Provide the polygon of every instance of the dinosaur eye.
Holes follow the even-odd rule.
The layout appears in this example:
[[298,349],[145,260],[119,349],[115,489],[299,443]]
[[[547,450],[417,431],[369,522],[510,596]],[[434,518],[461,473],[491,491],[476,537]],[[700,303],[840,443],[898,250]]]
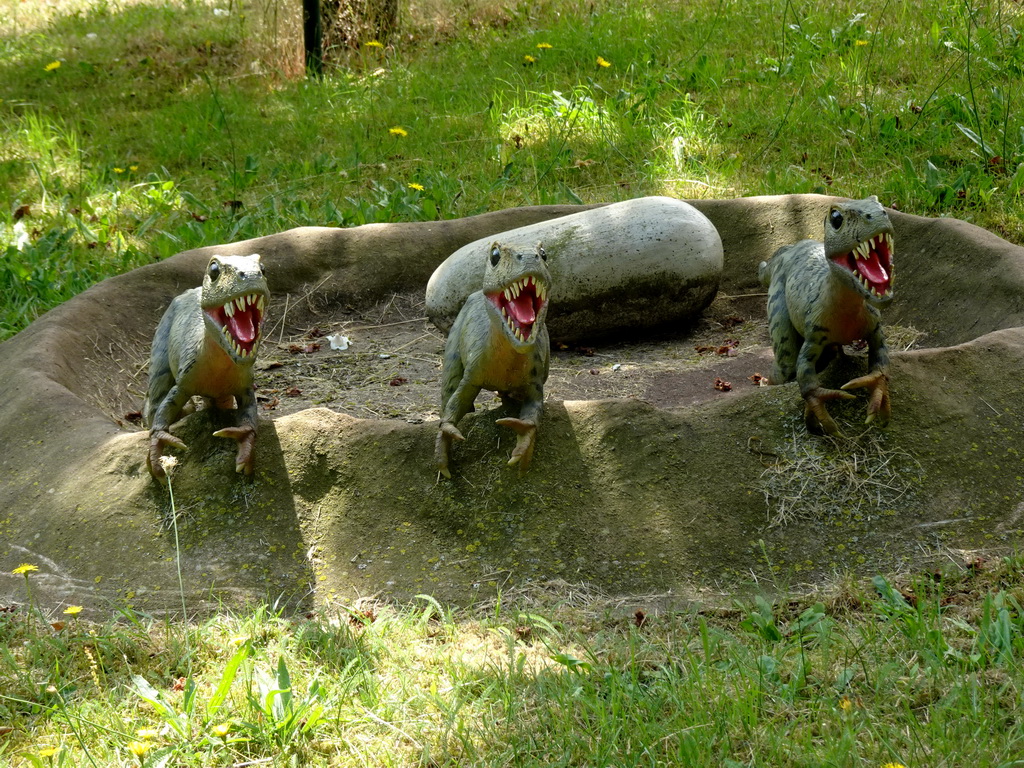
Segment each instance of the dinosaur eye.
[[538,254],[543,261],[547,261],[547,255],[545,249],[542,247],[538,247]]
[[838,209],[832,209],[829,215],[829,221],[833,229],[837,230],[843,225],[843,215]]
[[499,248],[496,244],[492,249],[490,255],[490,261],[492,266],[496,266],[499,262],[501,253]]
[[219,262],[213,260],[209,265],[208,270],[208,274],[212,282],[218,279],[221,270]]

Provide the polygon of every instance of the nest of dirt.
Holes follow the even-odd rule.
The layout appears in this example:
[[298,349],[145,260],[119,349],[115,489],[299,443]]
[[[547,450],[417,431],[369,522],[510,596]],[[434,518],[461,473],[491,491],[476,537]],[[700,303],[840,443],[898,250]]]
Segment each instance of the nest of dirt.
[[[837,444],[805,433],[796,385],[760,387],[773,362],[756,264],[783,245],[819,232],[828,198],[794,196],[697,203],[722,235],[726,259],[716,302],[687,327],[637,332],[587,347],[554,342],[537,455],[525,476],[506,466],[513,437],[495,422],[496,400],[481,394],[477,413],[466,416],[451,481],[439,482],[433,464],[444,337],[424,318],[423,291],[430,274],[450,253],[478,238],[581,210],[577,207],[517,209],[452,221],[293,230],[250,241],[188,252],[104,282],[54,310],[0,348],[0,507],[18,512],[0,519],[0,599],[24,586],[6,573],[23,561],[43,564],[34,584],[52,600],[105,606],[123,602],[150,610],[180,610],[180,574],[198,611],[287,596],[300,603],[379,593],[407,596],[428,593],[460,603],[539,583],[583,584],[607,594],[695,595],[757,581],[822,582],[842,572],[892,572],[983,548],[990,553],[1024,542],[1019,371],[1024,357],[1024,250],[966,223],[895,213],[901,293],[883,315],[892,361],[893,419],[887,431],[861,434],[865,398],[829,406],[851,441]],[[177,544],[164,528],[169,497],[144,468],[147,436],[134,421],[143,401],[152,331],[171,298],[193,285],[212,254],[228,247],[265,256],[275,297],[256,375],[261,419],[253,478],[234,475],[232,443],[214,437],[210,414],[198,413],[175,427],[187,445],[172,481],[181,512],[182,575],[176,571]],[[832,387],[864,372],[864,351],[850,348],[825,374]]]

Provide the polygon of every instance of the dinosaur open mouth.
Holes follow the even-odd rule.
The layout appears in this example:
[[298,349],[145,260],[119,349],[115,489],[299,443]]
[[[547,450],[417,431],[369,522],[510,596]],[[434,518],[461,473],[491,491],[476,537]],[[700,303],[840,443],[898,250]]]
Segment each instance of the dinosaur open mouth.
[[500,312],[510,334],[520,341],[524,342],[531,341],[534,335],[537,318],[547,301],[547,286],[531,274],[514,282],[502,290],[494,293],[485,294]]
[[892,237],[889,233],[881,233],[861,243],[851,252],[837,255],[832,257],[835,262],[853,274],[868,293],[879,298],[886,298],[891,291],[893,242]]
[[238,357],[246,358],[254,354],[255,348],[260,338],[265,306],[265,298],[262,294],[252,293],[231,300],[221,306],[205,309],[206,313],[220,329],[229,347],[234,350]]

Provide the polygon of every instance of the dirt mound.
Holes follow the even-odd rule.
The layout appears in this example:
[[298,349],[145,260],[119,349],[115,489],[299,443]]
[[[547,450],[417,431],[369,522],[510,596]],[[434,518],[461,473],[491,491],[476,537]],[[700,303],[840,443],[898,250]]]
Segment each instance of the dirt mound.
[[[827,579],[842,571],[889,571],[1020,542],[1024,467],[1017,444],[1024,412],[1017,376],[1024,358],[1024,250],[964,222],[891,214],[896,231],[896,300],[884,314],[893,350],[893,422],[888,430],[863,432],[864,400],[831,408],[850,438],[838,442],[805,435],[796,385],[762,388],[754,381],[771,360],[756,265],[781,245],[818,234],[830,197],[791,196],[692,202],[718,226],[726,253],[720,295],[696,325],[588,345],[555,343],[535,465],[523,478],[505,466],[513,436],[494,424],[501,406],[481,396],[453,456],[453,481],[439,483],[430,463],[438,409],[441,336],[424,318],[421,292],[432,270],[449,254],[474,239],[581,209],[575,206],[524,208],[447,222],[375,225],[348,230],[305,228],[228,246],[196,250],[103,282],[49,313],[0,349],[0,574],[28,561],[41,567],[32,584],[46,599],[99,607],[126,602],[153,611],[180,607],[167,491],[151,481],[144,465],[146,435],[134,421],[143,397],[149,340],[171,297],[196,283],[212,252],[261,252],[274,296],[270,334],[257,373],[262,418],[253,480],[233,474],[233,443],[213,438],[210,415],[200,411],[177,428],[189,446],[173,478],[188,604],[194,610],[267,599],[297,603],[381,592],[404,596],[425,592],[460,602],[531,580],[587,581],[610,593],[669,592],[685,597],[755,579],[783,584]],[[0,575],[0,601],[23,599],[23,579]],[[853,354],[829,375],[837,382],[864,368],[863,358]]]

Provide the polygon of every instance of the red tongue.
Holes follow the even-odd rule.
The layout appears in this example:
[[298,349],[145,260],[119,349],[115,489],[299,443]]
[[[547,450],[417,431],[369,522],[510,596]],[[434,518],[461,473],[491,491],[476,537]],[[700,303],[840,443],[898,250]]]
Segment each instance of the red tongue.
[[868,259],[861,259],[856,261],[858,270],[872,285],[876,286],[888,284],[889,276],[885,269],[876,255],[873,252]]
[[520,326],[527,326],[535,322],[536,318],[533,303],[533,296],[524,291],[520,296],[509,302],[509,312]]
[[255,340],[257,333],[254,321],[254,312],[250,309],[243,311],[236,310],[234,314],[228,318],[228,323],[229,329],[233,337],[242,344],[250,344]]

